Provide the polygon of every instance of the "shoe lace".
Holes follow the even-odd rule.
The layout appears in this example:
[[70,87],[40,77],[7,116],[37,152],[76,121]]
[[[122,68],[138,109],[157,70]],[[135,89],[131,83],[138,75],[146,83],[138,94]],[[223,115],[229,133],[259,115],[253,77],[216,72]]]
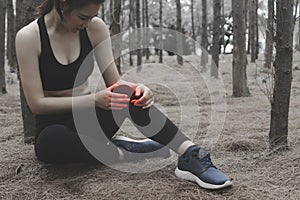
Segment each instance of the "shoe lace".
[[208,167],[206,168],[212,167],[216,168],[214,164],[212,162],[210,157],[210,153],[205,150],[200,149],[197,151],[193,153],[195,153],[194,155],[196,159],[200,161],[203,166]]
[[212,162],[210,156],[210,154],[208,154],[208,155],[201,159],[201,162],[207,167],[212,167],[216,168],[214,164]]

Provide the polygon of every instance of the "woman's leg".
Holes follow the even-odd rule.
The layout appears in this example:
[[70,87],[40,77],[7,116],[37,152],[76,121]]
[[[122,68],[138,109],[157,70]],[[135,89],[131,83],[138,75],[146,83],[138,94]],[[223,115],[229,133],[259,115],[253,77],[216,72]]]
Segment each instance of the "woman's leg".
[[[122,124],[125,118],[129,117],[141,132],[147,137],[167,146],[176,152],[182,154],[179,158],[178,164],[175,173],[178,177],[195,182],[202,187],[210,189],[218,189],[232,185],[230,179],[215,167],[211,162],[209,153],[203,149],[193,144],[167,117],[156,108],[152,107],[148,109],[142,109],[129,103],[129,108],[121,111],[106,111],[102,109],[96,109],[99,123],[103,131],[106,139],[110,140]],[[82,143],[77,133],[63,125],[50,125],[42,130],[36,138],[35,150],[38,158],[43,161],[51,163],[62,163],[95,161],[94,157],[88,152]],[[105,148],[100,154],[107,155],[117,161],[120,157],[120,151],[116,148]],[[128,94],[132,99],[135,98],[134,91],[125,87],[119,87],[122,93]],[[102,141],[96,140],[96,145],[103,146],[107,145],[106,140]]]
[[179,153],[179,149],[181,145],[187,141],[191,140],[183,134],[174,123],[159,110],[154,106],[148,109],[142,109],[131,104],[129,107],[129,111],[130,115],[129,118],[136,126],[140,130],[142,134],[149,138],[162,144],[169,147],[169,148],[178,153]]
[[[153,106],[148,109],[144,109],[135,106],[130,103],[128,108],[116,113],[115,116],[122,116],[127,115],[141,132],[147,137],[167,146],[181,155],[178,161],[178,165],[175,171],[176,176],[183,179],[195,182],[200,186],[209,189],[218,189],[230,186],[232,185],[230,178],[215,167],[211,161],[209,152],[204,149],[199,147],[192,142],[162,113],[157,108]],[[135,99],[135,93],[131,88],[125,86],[118,88],[116,88],[118,92],[127,94],[131,99]]]
[[[82,143],[80,138],[76,132],[64,125],[52,125],[43,129],[36,138],[35,145],[35,151],[38,159],[47,163],[60,164],[67,163],[90,162],[98,162],[88,151]],[[118,158],[119,154],[116,150],[109,152],[109,155]],[[101,140],[96,144],[101,146]]]
[[51,125],[42,130],[37,137],[35,143],[35,151],[38,159],[47,163],[68,163],[77,162],[94,161],[94,159],[83,146],[77,134],[69,128],[63,125]]
[[[124,109],[121,111],[106,111],[101,109],[97,109],[97,114],[99,122],[107,137],[111,138],[116,131],[122,124],[126,117],[130,119],[142,134],[151,139],[155,141],[168,147],[178,153],[184,153],[179,151],[183,144],[187,144],[185,149],[194,144],[178,129],[178,127],[170,120],[159,110],[154,106],[145,110],[140,107],[135,106],[131,103],[128,103],[128,108]],[[114,92],[126,94],[130,97],[131,100],[136,98],[134,91],[130,87],[126,86],[119,86],[114,89]]]
[[[123,111],[110,111],[96,108],[96,114],[102,133],[101,137],[97,137],[96,129],[91,122],[93,114],[93,109],[81,110],[79,115],[84,116],[80,122],[84,129],[75,126],[76,121],[74,121],[72,113],[54,116],[50,115],[38,117],[38,135],[37,133],[35,148],[37,157],[41,160],[50,163],[61,163],[80,162],[93,161],[97,160],[90,154],[92,153],[99,161],[101,156],[106,155],[114,160],[110,161],[115,163],[118,159],[123,157],[122,152],[109,142],[119,129],[125,119],[131,115],[127,111],[133,112],[130,104],[130,109],[126,109]],[[152,139],[162,144],[167,145],[172,138],[177,128],[170,120],[166,120],[169,127],[163,129],[166,133],[162,139],[154,137]],[[136,122],[141,125],[146,125],[151,121],[146,110],[138,109],[142,112],[133,113]],[[147,144],[148,149],[154,149],[161,146],[149,141]],[[142,132],[146,132],[152,134],[153,131],[141,130]],[[159,116],[166,117],[157,110]],[[97,151],[89,153],[89,150],[93,151],[93,149]],[[81,140],[87,138],[84,143]],[[139,146],[143,145],[141,142]],[[127,154],[126,154],[126,156],[132,156]],[[156,127],[157,123],[154,124]],[[104,158],[102,159],[109,160]]]

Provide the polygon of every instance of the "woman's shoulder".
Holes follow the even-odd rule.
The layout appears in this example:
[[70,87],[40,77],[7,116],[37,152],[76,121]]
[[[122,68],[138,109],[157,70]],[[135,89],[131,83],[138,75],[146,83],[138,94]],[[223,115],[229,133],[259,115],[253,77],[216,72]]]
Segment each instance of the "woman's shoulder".
[[87,31],[91,41],[93,45],[94,46],[95,46],[101,42],[105,40],[109,37],[109,31],[107,26],[103,20],[101,18],[95,17],[95,19],[94,17],[87,28]]
[[107,30],[107,26],[104,21],[100,18],[98,17],[94,17],[89,24],[88,28],[86,28],[90,31],[103,31]]
[[31,47],[33,43],[34,44],[37,44],[35,43],[39,42],[39,30],[37,22],[37,19],[31,22],[27,25],[20,29],[17,33],[16,38],[16,42],[22,42],[23,44],[26,43],[30,44]]

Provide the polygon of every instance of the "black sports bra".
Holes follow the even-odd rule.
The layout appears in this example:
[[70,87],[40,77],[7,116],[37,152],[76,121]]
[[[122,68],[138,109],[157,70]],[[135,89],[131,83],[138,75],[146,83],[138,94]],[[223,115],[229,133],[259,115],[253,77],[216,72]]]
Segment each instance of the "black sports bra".
[[41,47],[41,53],[39,57],[39,66],[40,74],[42,82],[43,90],[56,91],[70,89],[79,86],[87,81],[88,78],[92,72],[94,67],[94,63],[93,54],[89,52],[91,52],[93,48],[89,39],[86,29],[80,30],[80,54],[78,58],[73,62],[69,64],[65,65],[58,62],[54,55],[50,42],[45,23],[44,16],[38,19],[38,24],[40,33]]

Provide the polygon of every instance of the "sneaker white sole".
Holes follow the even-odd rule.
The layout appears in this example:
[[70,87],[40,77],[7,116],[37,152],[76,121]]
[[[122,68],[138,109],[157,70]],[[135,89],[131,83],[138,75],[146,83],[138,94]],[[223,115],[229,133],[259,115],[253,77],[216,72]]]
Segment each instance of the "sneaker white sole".
[[196,183],[201,187],[207,189],[215,190],[224,188],[229,187],[233,185],[231,181],[230,180],[225,182],[224,184],[220,185],[216,185],[208,183],[206,183],[200,180],[198,177],[191,173],[187,171],[179,170],[181,169],[176,168],[175,171],[175,175],[179,178],[189,181],[195,182]]
[[121,140],[131,142],[141,143],[149,141],[150,141],[152,140],[147,138],[145,139],[140,139],[138,140],[130,138],[123,136],[116,136],[111,139],[113,140]]

